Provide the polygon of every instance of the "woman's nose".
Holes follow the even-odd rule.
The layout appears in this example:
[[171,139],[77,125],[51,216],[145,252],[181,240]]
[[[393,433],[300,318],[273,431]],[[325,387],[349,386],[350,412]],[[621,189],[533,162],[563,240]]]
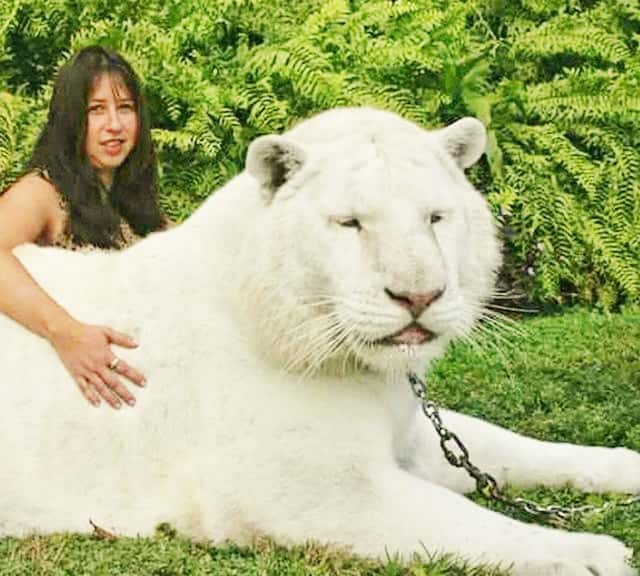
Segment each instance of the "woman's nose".
[[122,128],[122,122],[118,110],[114,108],[108,112],[107,125],[107,129],[114,132],[119,132]]

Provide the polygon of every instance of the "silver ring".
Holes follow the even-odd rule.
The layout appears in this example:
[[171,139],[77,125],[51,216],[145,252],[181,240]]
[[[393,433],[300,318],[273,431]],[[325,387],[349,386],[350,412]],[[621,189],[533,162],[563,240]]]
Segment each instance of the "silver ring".
[[114,357],[108,365],[108,368],[113,371],[115,371],[117,368],[120,362],[120,358],[116,357]]

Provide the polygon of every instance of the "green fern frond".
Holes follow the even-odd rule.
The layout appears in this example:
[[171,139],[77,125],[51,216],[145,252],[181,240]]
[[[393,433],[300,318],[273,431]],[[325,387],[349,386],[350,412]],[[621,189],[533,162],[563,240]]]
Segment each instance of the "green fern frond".
[[546,57],[563,53],[571,53],[591,58],[598,57],[606,61],[614,63],[624,62],[630,55],[630,51],[624,41],[619,37],[586,22],[577,26],[574,18],[565,17],[552,20],[537,28],[533,29],[517,38],[512,47],[514,54],[530,57]]

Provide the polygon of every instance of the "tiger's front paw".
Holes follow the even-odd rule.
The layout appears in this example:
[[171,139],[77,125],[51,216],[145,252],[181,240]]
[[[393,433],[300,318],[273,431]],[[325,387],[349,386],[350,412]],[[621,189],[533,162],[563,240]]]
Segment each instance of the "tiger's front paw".
[[589,570],[594,576],[637,576],[637,572],[629,564],[633,554],[632,550],[616,539],[609,536],[597,535],[585,533],[569,533],[558,539],[554,539],[548,548],[561,558],[566,558],[572,562],[580,565]]
[[532,561],[514,565],[513,570],[509,573],[513,576],[636,576],[635,572],[629,568],[630,571],[601,572],[599,569],[581,562],[577,562],[568,560],[546,559],[537,559]]

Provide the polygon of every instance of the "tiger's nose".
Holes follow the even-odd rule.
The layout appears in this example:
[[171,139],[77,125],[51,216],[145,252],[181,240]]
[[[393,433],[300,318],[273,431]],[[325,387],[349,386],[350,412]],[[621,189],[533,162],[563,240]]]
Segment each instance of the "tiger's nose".
[[385,287],[385,292],[392,300],[408,310],[416,320],[432,303],[442,296],[445,290],[445,286],[426,293],[422,293],[394,292]]

